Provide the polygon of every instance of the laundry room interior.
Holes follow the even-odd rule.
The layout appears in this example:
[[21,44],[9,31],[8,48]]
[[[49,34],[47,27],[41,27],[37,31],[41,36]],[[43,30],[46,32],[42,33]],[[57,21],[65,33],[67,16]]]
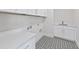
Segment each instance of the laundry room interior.
[[79,9],[0,9],[0,49],[78,49],[79,47]]

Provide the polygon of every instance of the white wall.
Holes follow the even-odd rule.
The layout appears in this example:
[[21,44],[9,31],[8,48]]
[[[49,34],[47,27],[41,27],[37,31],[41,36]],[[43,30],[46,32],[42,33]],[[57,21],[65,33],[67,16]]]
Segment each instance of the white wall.
[[10,14],[0,13],[0,31],[4,31],[13,29],[18,28],[25,27],[27,25],[31,24],[32,25],[33,24],[43,22],[41,21],[45,19],[44,18],[38,17],[28,16],[16,15]]
[[61,24],[62,22],[63,21],[65,22],[63,23],[70,25],[68,26],[73,26],[73,10],[71,9],[54,9],[54,21],[55,25]]
[[49,35],[49,36],[53,36],[53,19],[54,21],[53,16],[53,9],[48,9],[47,12],[47,18],[45,20],[43,29],[43,33],[45,33]]
[[73,12],[74,24],[75,26],[79,27],[79,9],[74,9]]
[[44,24],[43,31],[45,33],[49,34],[49,36],[53,36],[54,32],[53,34],[54,26],[55,25],[61,24],[62,20],[66,23],[64,24],[68,24],[68,26],[74,26],[74,21],[73,14],[73,10],[71,9],[48,9],[47,12],[47,18],[44,20],[46,20]]
[[74,9],[73,12],[74,24],[77,28],[77,34],[76,34],[78,46],[79,46],[79,9]]

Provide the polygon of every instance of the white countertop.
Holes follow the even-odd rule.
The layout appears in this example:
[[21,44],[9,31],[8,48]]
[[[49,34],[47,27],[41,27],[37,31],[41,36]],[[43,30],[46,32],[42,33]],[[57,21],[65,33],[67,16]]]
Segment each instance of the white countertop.
[[54,26],[62,26],[67,27],[78,28],[76,26],[66,25],[58,25],[60,24]]

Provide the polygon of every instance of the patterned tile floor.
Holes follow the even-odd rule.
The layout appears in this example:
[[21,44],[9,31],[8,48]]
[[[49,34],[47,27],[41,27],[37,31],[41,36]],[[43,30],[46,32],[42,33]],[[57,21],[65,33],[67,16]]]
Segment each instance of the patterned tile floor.
[[52,38],[45,36],[43,36],[36,44],[36,49],[78,49],[78,48],[75,41],[71,41],[63,39],[58,38],[56,37]]

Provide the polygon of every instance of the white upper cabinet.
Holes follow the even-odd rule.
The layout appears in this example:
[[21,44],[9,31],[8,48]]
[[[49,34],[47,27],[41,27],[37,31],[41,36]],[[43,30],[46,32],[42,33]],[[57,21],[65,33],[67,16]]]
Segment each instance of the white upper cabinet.
[[14,13],[25,14],[30,15],[41,16],[46,17],[47,10],[45,9],[1,9],[0,12],[7,12]]

